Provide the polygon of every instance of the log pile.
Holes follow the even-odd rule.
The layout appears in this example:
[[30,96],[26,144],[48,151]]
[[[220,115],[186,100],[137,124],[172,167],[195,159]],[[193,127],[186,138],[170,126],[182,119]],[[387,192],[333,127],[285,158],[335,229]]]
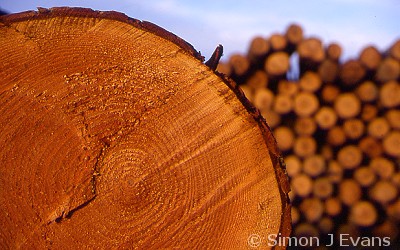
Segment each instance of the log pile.
[[256,37],[251,41],[247,55],[234,54],[228,61],[220,63],[216,70],[228,75],[239,83],[246,96],[261,112],[274,132],[278,145],[283,153],[291,183],[292,215],[292,222],[294,226],[294,235],[313,234],[319,235],[347,233],[351,235],[390,237],[393,244],[399,241],[398,228],[400,224],[400,200],[399,196],[400,176],[400,40],[394,43],[388,50],[383,52],[372,46],[364,47],[358,58],[341,61],[342,48],[338,43],[324,44],[317,37],[304,37],[302,27],[293,23],[282,35],[274,34],[268,37]]

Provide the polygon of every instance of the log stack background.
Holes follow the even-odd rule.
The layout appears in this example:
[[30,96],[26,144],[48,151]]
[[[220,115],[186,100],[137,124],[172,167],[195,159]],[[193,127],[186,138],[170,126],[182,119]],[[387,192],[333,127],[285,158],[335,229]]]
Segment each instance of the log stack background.
[[249,100],[260,110],[272,129],[279,146],[283,153],[291,184],[292,216],[293,232],[295,236],[319,236],[329,244],[326,234],[350,234],[350,236],[390,237],[394,245],[399,245],[400,207],[399,189],[400,180],[400,39],[385,51],[379,51],[375,46],[367,46],[360,51],[358,58],[341,61],[342,48],[338,43],[324,44],[317,37],[305,37],[301,26],[292,23],[282,35],[277,33],[266,37],[256,37],[250,42],[247,54],[235,54],[219,64],[217,70],[231,77],[238,83]]

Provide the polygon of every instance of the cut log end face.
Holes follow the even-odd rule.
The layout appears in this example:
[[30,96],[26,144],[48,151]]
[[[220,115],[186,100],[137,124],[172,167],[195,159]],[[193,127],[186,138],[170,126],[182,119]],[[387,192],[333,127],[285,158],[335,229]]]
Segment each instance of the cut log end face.
[[0,68],[0,162],[0,225],[0,246],[7,248],[77,248],[89,246],[93,248],[190,248],[227,249],[248,247],[247,240],[250,234],[257,234],[264,238],[271,234],[290,235],[290,210],[287,199],[288,185],[284,171],[279,165],[279,155],[275,141],[259,113],[252,108],[234,83],[218,76],[202,62],[188,44],[166,31],[151,24],[134,20],[115,12],[97,12],[85,9],[56,8],[1,17],[0,36],[0,54],[3,59]]

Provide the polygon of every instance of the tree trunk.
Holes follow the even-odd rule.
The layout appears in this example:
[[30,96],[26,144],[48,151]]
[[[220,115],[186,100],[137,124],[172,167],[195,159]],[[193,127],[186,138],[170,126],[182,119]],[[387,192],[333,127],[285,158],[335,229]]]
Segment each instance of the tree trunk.
[[202,57],[189,44],[172,34],[148,22],[141,22],[116,12],[96,12],[88,9],[68,8],[52,8],[0,17],[0,51],[2,60],[0,66],[0,172],[0,248],[108,248],[126,248],[157,249],[164,248],[247,249],[249,235],[256,234],[265,239],[271,234],[290,235],[290,208],[287,197],[288,183],[274,138],[261,115],[245,98],[235,83],[215,73],[201,62]]

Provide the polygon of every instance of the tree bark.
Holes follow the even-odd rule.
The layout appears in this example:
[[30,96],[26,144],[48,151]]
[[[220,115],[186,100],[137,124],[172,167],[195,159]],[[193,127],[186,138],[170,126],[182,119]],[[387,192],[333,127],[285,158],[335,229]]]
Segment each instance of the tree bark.
[[201,55],[183,40],[151,23],[138,21],[116,12],[96,12],[89,9],[69,8],[52,8],[0,17],[0,122],[2,129],[0,133],[0,233],[2,248],[42,249],[53,248],[127,248],[158,249],[163,248],[246,249],[248,234],[256,234],[265,239],[271,234],[280,234],[286,237],[290,234],[290,209],[287,196],[289,188],[275,140],[260,113],[247,100],[234,82],[218,74],[203,64]]

